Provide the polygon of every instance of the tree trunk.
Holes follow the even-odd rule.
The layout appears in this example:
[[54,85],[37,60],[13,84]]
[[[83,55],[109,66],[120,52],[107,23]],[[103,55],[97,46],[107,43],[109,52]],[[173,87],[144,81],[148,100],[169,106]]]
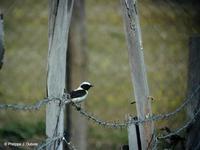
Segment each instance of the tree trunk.
[[[200,84],[200,36],[193,37],[190,39],[189,48],[189,59],[188,78],[188,97],[191,95]],[[197,119],[196,117],[196,121],[188,128],[188,135],[187,142],[186,146],[188,150],[197,149],[200,149],[200,145],[199,144],[200,142],[200,125],[199,114]],[[188,115],[190,119],[194,117],[195,112],[200,108],[200,93],[198,90],[198,93],[194,95],[189,104],[187,110]],[[199,147],[199,148],[196,147],[199,145]]]

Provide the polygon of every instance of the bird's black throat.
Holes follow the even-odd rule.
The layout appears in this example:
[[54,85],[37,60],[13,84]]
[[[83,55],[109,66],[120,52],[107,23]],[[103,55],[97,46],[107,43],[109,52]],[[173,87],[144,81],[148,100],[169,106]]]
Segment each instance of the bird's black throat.
[[84,84],[80,86],[82,87],[81,88],[85,90],[89,90],[92,86],[93,85]]

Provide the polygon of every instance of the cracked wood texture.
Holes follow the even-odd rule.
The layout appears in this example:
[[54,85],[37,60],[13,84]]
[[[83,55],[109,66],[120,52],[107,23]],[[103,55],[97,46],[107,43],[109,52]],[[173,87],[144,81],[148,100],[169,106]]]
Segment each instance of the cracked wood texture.
[[[139,18],[137,6],[137,1],[135,0],[121,0],[122,4],[124,17],[126,36],[127,41],[128,45],[129,61],[131,69],[132,83],[133,83],[135,99],[136,103],[137,115],[139,119],[143,119],[147,116],[152,115],[151,104],[149,100],[148,101],[149,91],[147,80],[146,70],[145,67],[143,50],[141,32]],[[153,122],[147,122],[139,125],[140,133],[140,137],[142,146],[142,150],[151,149],[151,144],[154,126]],[[132,144],[137,142],[132,141],[131,142],[129,138],[129,147],[133,147]],[[132,139],[133,140],[137,138]]]
[[[49,38],[48,59],[48,63],[47,86],[47,94],[49,98],[55,97],[57,98],[61,98],[63,94],[65,88],[66,68],[66,59],[68,40],[68,36],[71,17],[73,4],[73,0],[49,0]],[[56,101],[52,101],[47,104],[46,113],[46,134],[48,138],[52,138],[58,136],[63,136],[64,128],[64,105],[62,105],[58,102]],[[49,150],[49,149],[53,150],[55,149],[62,150],[63,148],[63,142],[55,142],[51,145],[46,147]]]

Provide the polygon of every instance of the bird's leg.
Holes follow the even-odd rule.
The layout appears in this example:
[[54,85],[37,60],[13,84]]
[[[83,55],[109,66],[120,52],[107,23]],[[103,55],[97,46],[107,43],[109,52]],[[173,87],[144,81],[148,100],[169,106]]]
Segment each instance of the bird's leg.
[[79,112],[81,109],[81,104],[76,104],[76,108]]
[[70,101],[70,104],[76,108],[78,112],[79,111],[81,110],[81,105],[76,103],[72,101]]

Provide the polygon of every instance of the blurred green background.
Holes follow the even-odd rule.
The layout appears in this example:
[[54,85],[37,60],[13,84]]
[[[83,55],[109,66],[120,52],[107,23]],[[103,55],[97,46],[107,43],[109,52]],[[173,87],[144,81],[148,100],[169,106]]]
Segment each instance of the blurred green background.
[[[146,66],[150,91],[155,100],[152,104],[153,114],[174,110],[186,96],[187,80],[188,44],[189,37],[200,32],[199,6],[191,1],[149,0],[139,1],[139,8]],[[134,98],[128,59],[128,54],[125,37],[124,30],[121,6],[119,0],[86,0],[86,22],[87,42],[88,64],[87,80],[92,82],[95,86],[91,91],[86,103],[86,109],[106,120],[123,120],[127,114],[136,114],[135,105],[129,105]],[[36,0],[32,1],[28,0],[1,0],[0,5],[0,9],[4,12],[5,38],[5,61],[2,70],[0,70],[0,103],[32,103],[46,96],[46,88],[48,37],[48,0]],[[35,112],[0,111],[0,144],[7,140],[22,140],[42,141],[45,137],[45,107],[39,111]],[[120,145],[128,143],[126,130],[107,129],[99,127],[89,121],[88,140],[89,148],[96,149],[119,149]],[[169,120],[156,123],[157,128],[168,125],[171,128],[179,127],[186,118],[184,110],[183,112]]]

